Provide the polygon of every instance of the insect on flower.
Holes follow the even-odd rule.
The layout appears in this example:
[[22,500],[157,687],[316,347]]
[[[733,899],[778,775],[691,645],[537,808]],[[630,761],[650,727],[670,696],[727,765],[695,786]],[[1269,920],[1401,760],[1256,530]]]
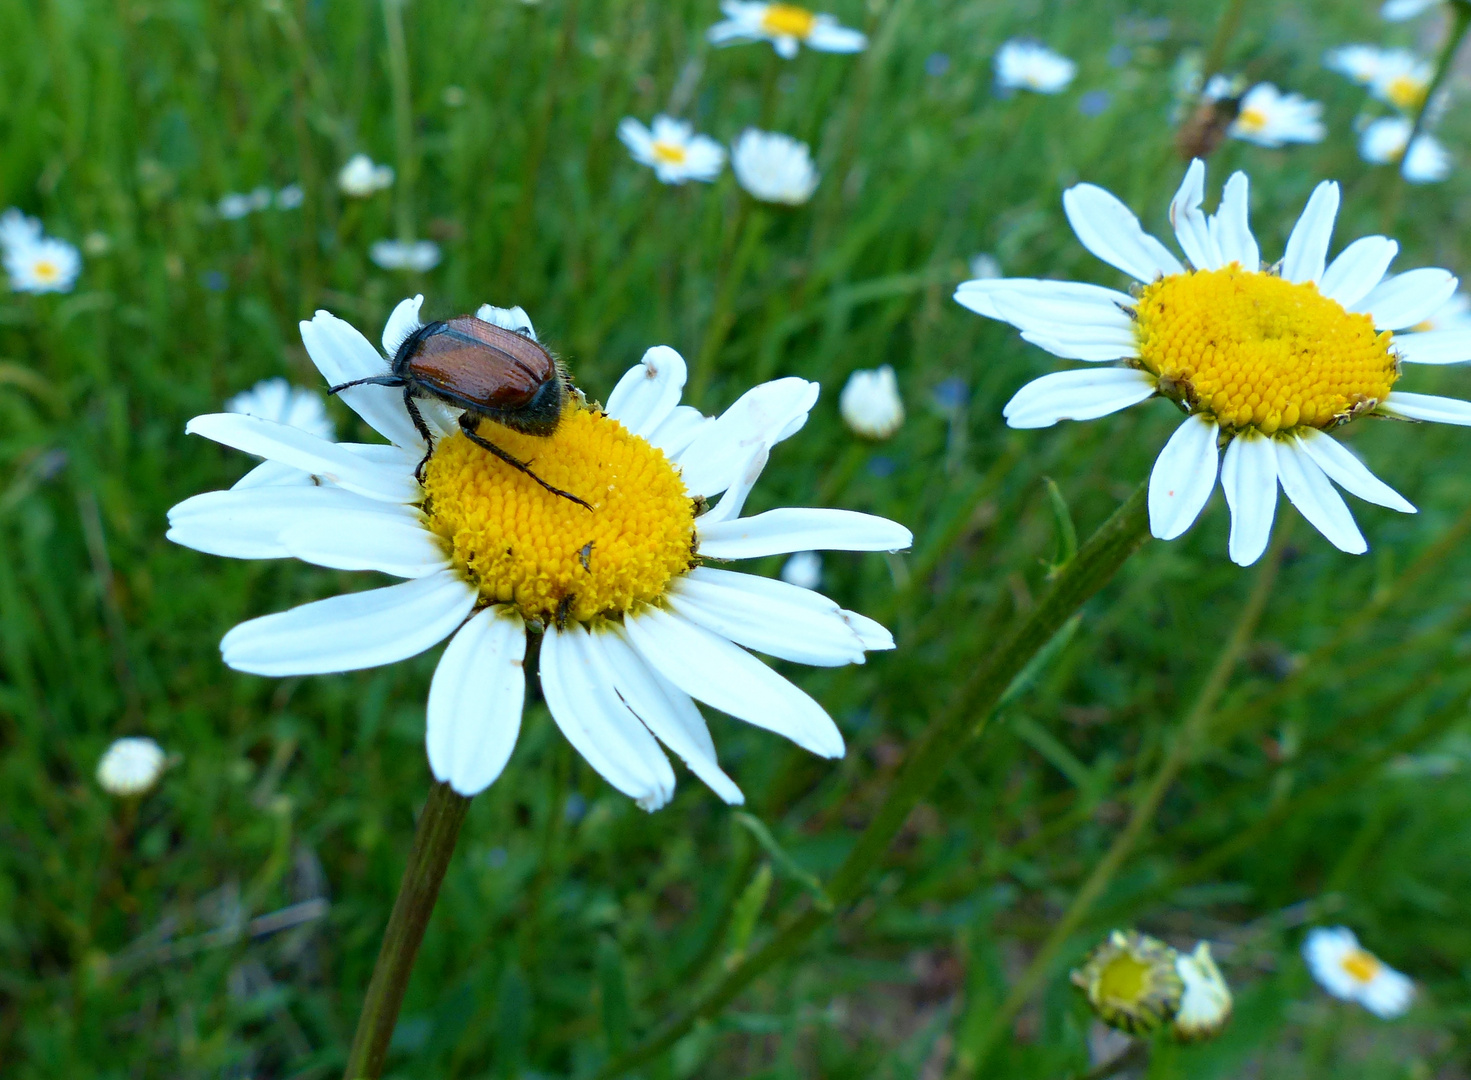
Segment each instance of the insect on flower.
[[530,466],[478,433],[480,420],[488,420],[525,435],[545,437],[556,431],[569,393],[570,379],[561,363],[537,341],[529,326],[508,330],[471,314],[423,324],[408,334],[393,353],[389,373],[358,379],[330,387],[331,395],[360,384],[403,387],[405,409],[429,448],[415,473],[421,478],[434,448],[434,438],[414,399],[433,398],[462,409],[458,424],[467,438],[553,493],[592,510],[583,499],[548,484],[531,471]]

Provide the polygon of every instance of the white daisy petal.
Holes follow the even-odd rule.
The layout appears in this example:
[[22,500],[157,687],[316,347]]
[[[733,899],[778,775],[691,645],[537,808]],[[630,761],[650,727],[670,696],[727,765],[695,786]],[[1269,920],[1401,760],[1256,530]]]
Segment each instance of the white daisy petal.
[[701,526],[707,529],[718,523],[738,518],[750,493],[769,460],[769,449],[758,445],[752,452],[743,468],[723,494],[716,505],[699,518]]
[[1276,457],[1270,439],[1249,430],[1236,436],[1227,447],[1221,471],[1221,481],[1231,513],[1231,526],[1228,547],[1230,558],[1240,566],[1252,565],[1265,550],[1269,539],[1277,501]]
[[563,734],[588,763],[613,786],[636,800],[647,811],[666,805],[674,792],[675,778],[669,762],[651,734],[618,695],[600,651],[592,649],[587,628],[572,622],[564,630],[551,625],[544,633],[540,657],[540,679],[547,705]]
[[839,26],[821,16],[806,40],[809,48],[836,53],[852,53],[861,51],[866,47],[867,41],[865,35],[855,29]]
[[319,483],[310,473],[273,461],[263,461],[249,471],[230,488],[237,491],[260,487],[291,486],[301,486],[316,487]]
[[791,435],[803,425],[819,394],[819,385],[800,378],[788,377],[759,385],[743,395],[712,423],[703,427],[687,449],[678,458],[686,488],[692,495],[715,496],[733,483],[749,461],[753,447],[772,445]]
[[1189,529],[1204,508],[1214,489],[1218,471],[1219,454],[1217,442],[1219,428],[1216,422],[1197,413],[1187,418],[1176,430],[1159,455],[1150,476],[1148,504],[1152,536],[1162,540],[1175,539]]
[[[330,387],[363,378],[391,375],[389,363],[362,334],[349,324],[325,311],[318,311],[313,319],[299,323],[304,347]],[[423,443],[404,406],[403,389],[395,387],[364,385],[343,390],[337,395],[379,433],[397,445],[422,450]]]
[[655,673],[622,635],[621,628],[611,627],[591,635],[593,646],[604,651],[618,693],[654,736],[684,761],[691,771],[728,804],[741,805],[745,799],[739,788],[719,766],[714,745],[703,716],[691,698]]
[[1104,189],[1091,184],[1078,184],[1064,192],[1063,201],[1065,212],[1074,231],[1086,249],[1099,258],[1146,284],[1160,277],[1184,272],[1184,268],[1161,242],[1144,231],[1137,218],[1119,199]]
[[293,554],[279,538],[284,529],[307,522],[333,522],[339,514],[376,514],[374,521],[392,525],[397,519],[422,530],[420,513],[414,508],[369,499],[344,489],[308,483],[241,488],[203,493],[182,502],[170,509],[168,540],[210,554],[235,558],[284,558]]
[[641,362],[628,370],[608,398],[605,411],[632,433],[646,438],[664,422],[679,403],[687,372],[686,364],[678,352],[666,346],[657,346],[647,350]]
[[333,513],[291,525],[280,532],[278,540],[290,555],[308,563],[343,570],[375,571],[403,578],[424,577],[448,568],[451,564],[442,541],[419,520],[405,516],[396,519],[369,511],[340,510]]
[[1205,163],[1197,157],[1191,163],[1170,207],[1170,221],[1182,250],[1196,270],[1215,270],[1224,264],[1216,239],[1211,233],[1208,220],[1200,208],[1204,197]]
[[1023,330],[1051,334],[1062,328],[1111,336],[1124,336],[1132,341],[1134,337],[1134,322],[1117,300],[1114,291],[1099,289],[1098,293],[1081,297],[1057,296],[1052,297],[1019,291],[998,290],[992,294],[992,303],[1000,318]]
[[411,472],[403,472],[376,464],[334,443],[293,427],[242,414],[222,413],[195,417],[186,424],[186,433],[197,434],[228,446],[321,476],[333,483],[371,498],[400,503],[412,502],[422,498],[422,491]]
[[1093,334],[1068,333],[1072,327],[1058,327],[1059,333],[1047,333],[1039,331],[1022,331],[1022,339],[1062,358],[1098,363],[1136,356],[1138,351],[1138,340],[1131,332],[1115,331]]
[[241,623],[224,636],[220,646],[225,663],[238,670],[269,676],[318,674],[356,670],[395,662],[421,653],[451,634],[471,611],[479,594],[454,571],[448,570],[391,586],[333,597]]
[[651,607],[624,617],[625,637],[656,672],[691,696],[734,717],[789,738],[798,745],[824,758],[841,757],[844,751],[842,735],[819,703],[753,656],[731,642],[666,611]]
[[1294,282],[1317,281],[1323,276],[1326,258],[1340,202],[1340,189],[1335,181],[1323,181],[1315,189],[1288,239],[1282,263],[1282,278]]
[[1397,418],[1463,426],[1471,426],[1471,402],[1439,396],[1396,391],[1392,391],[1376,411]]
[[1416,508],[1371,472],[1349,449],[1327,434],[1312,428],[1301,428],[1295,436],[1299,446],[1331,480],[1350,493],[1367,502],[1406,513],[1417,513]]
[[1393,340],[1393,346],[1402,361],[1413,363],[1436,365],[1458,364],[1471,361],[1471,330],[1461,329],[1448,329],[1396,335]]
[[1436,268],[1422,268],[1399,274],[1382,282],[1352,306],[1351,311],[1370,313],[1378,330],[1397,330],[1416,325],[1432,316],[1457,291],[1458,279],[1447,271]]
[[752,650],[781,659],[816,666],[837,666],[864,662],[864,644],[843,617],[838,605],[817,593],[776,580],[725,571],[700,568],[673,582],[666,599],[670,611]]
[[486,303],[476,310],[476,318],[504,329],[523,334],[534,341],[538,339],[532,323],[524,309],[518,305],[508,308],[499,307]]
[[382,338],[383,351],[386,357],[393,358],[406,339],[423,326],[419,316],[424,296],[420,294],[402,301],[394,308],[385,326]]
[[1026,429],[1048,427],[1064,419],[1081,420],[1095,419],[1121,410],[1146,399],[1155,393],[1156,385],[1154,378],[1144,372],[1127,368],[1105,368],[1053,373],[1041,377],[1023,386],[1004,407],[1003,414],[1010,427]]
[[459,794],[470,797],[489,787],[505,768],[519,734],[526,687],[524,664],[526,633],[522,618],[510,607],[498,605],[482,609],[453,636],[434,673],[427,702],[426,746],[431,769],[436,779],[449,784]]
[[706,417],[696,408],[679,404],[669,414],[647,437],[649,442],[663,451],[669,460],[677,460],[694,440],[705,426],[713,422],[713,418]]
[[1343,250],[1326,269],[1320,283],[1320,293],[1350,309],[1379,284],[1398,251],[1398,243],[1383,236],[1368,236],[1356,240]]
[[1277,475],[1284,492],[1305,518],[1337,548],[1351,554],[1362,554],[1368,550],[1368,546],[1345,503],[1332,486],[1328,478],[1296,440],[1268,439],[1275,452]]
[[963,282],[957,287],[954,298],[957,302],[975,312],[989,318],[1006,321],[995,307],[994,298],[1001,293],[1019,295],[1037,301],[1072,302],[1093,307],[1113,307],[1120,310],[1133,308],[1136,300],[1127,293],[1090,284],[1042,279],[1008,278],[996,277]]
[[1371,981],[1359,990],[1358,1000],[1366,1009],[1383,1019],[1395,1019],[1406,1012],[1414,996],[1414,983],[1409,977],[1387,966],[1382,966]]
[[699,554],[704,557],[734,560],[811,550],[896,551],[908,548],[913,542],[912,533],[901,525],[884,518],[841,509],[788,507],[774,509],[754,516],[702,525],[703,518],[695,519],[699,537]]
[[1223,263],[1238,262],[1244,269],[1255,272],[1260,268],[1259,248],[1249,226],[1249,182],[1245,173],[1236,172],[1228,180],[1224,187],[1218,211],[1210,220],[1211,233],[1217,244]]
[[858,636],[866,651],[885,651],[892,650],[896,647],[894,639],[890,631],[880,623],[855,611],[840,608],[840,614]]

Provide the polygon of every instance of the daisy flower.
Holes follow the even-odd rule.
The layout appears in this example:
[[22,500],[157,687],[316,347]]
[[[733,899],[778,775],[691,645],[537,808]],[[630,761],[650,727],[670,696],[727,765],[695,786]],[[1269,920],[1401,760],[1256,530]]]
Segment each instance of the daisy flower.
[[1390,967],[1360,946],[1354,933],[1345,926],[1329,928],[1313,928],[1306,936],[1302,949],[1304,958],[1314,978],[1328,993],[1342,1000],[1356,1002],[1383,1019],[1394,1019],[1406,1013],[1414,995],[1414,985],[1411,979]]
[[1360,135],[1359,150],[1362,158],[1372,164],[1389,164],[1403,160],[1402,172],[1406,180],[1413,183],[1432,183],[1444,180],[1451,171],[1452,161],[1449,153],[1441,143],[1427,132],[1418,133],[1406,156],[1406,145],[1413,129],[1413,122],[1406,117],[1388,116],[1379,118],[1366,125]]
[[1082,966],[1071,973],[1070,980],[1084,993],[1091,1008],[1104,1023],[1133,1035],[1147,1035],[1172,1019],[1180,1007],[1185,985],[1177,968],[1178,953],[1174,948],[1155,938],[1132,931],[1113,930],[1109,937],[1089,954]]
[[1358,84],[1367,86],[1372,83],[1383,66],[1386,51],[1368,44],[1351,44],[1331,49],[1324,53],[1323,62],[1326,67],[1348,77]]
[[1410,504],[1376,477],[1327,432],[1368,414],[1471,426],[1471,402],[1392,389],[1404,363],[1449,364],[1471,360],[1471,332],[1397,333],[1429,317],[1456,291],[1457,279],[1443,269],[1418,269],[1382,280],[1399,246],[1387,237],[1371,236],[1354,241],[1330,263],[1327,256],[1340,197],[1337,183],[1320,183],[1292,231],[1280,263],[1265,266],[1248,223],[1248,178],[1239,171],[1227,181],[1217,214],[1203,214],[1205,163],[1191,163],[1169,211],[1187,266],[1148,233],[1122,201],[1098,186],[1082,183],[1063,193],[1064,210],[1083,247],[1141,283],[1130,293],[1074,282],[1014,278],[962,283],[955,296],[964,307],[1019,327],[1025,340],[1066,359],[1121,363],[1047,375],[1024,386],[1003,409],[1010,427],[1041,429],[1064,419],[1096,419],[1155,396],[1167,397],[1187,415],[1158,457],[1150,478],[1148,503],[1152,535],[1163,540],[1181,536],[1202,512],[1219,476],[1231,514],[1229,554],[1241,566],[1255,562],[1267,545],[1280,486],[1306,519],[1343,551],[1360,554],[1368,548],[1334,483],[1362,499],[1403,512],[1415,512]]
[[1056,94],[1067,88],[1076,75],[1076,63],[1036,42],[1023,39],[1011,39],[1004,43],[995,55],[994,66],[997,86],[1005,90],[1023,89],[1046,94]]
[[822,562],[820,554],[814,550],[794,553],[785,563],[780,573],[781,580],[798,587],[814,591],[820,586],[822,575]]
[[339,189],[349,197],[366,198],[377,192],[391,187],[395,178],[395,170],[389,165],[375,164],[367,154],[359,153],[349,159],[339,172],[337,179]]
[[1386,0],[1380,10],[1381,15],[1385,20],[1395,22],[1406,21],[1434,8],[1439,6],[1444,0]]
[[690,123],[659,114],[654,118],[651,129],[632,117],[621,120],[617,134],[637,162],[652,167],[658,180],[666,184],[681,184],[688,180],[713,181],[724,167],[726,154],[723,146],[707,136],[695,134]]
[[30,293],[69,292],[73,287],[81,269],[81,259],[77,248],[66,241],[49,237],[44,237],[38,240],[6,246],[3,253],[3,260],[13,291]]
[[1199,942],[1193,953],[1180,953],[1176,961],[1176,968],[1184,987],[1179,1007],[1173,1021],[1173,1031],[1179,1038],[1189,1041],[1214,1037],[1222,1030],[1229,1019],[1233,1008],[1233,999],[1230,989],[1212,957],[1209,942]]
[[[774,445],[801,429],[819,391],[816,384],[792,377],[756,386],[714,420],[679,402],[687,366],[674,350],[656,346],[624,376],[601,409],[573,395],[553,435],[538,438],[495,426],[495,440],[505,452],[535,463],[538,476],[590,505],[557,496],[464,437],[454,411],[435,400],[415,401],[436,440],[420,483],[415,473],[426,452],[401,390],[362,384],[340,394],[389,444],[336,443],[272,421],[231,413],[195,417],[186,430],[267,459],[233,488],[192,497],[170,511],[170,539],[208,553],[249,558],[294,557],[337,569],[374,570],[406,581],[311,603],[240,624],[221,643],[224,661],[238,670],[276,677],[357,670],[409,658],[450,638],[429,687],[426,742],[432,772],[463,795],[480,792],[503,771],[521,724],[528,637],[540,634],[539,681],[553,720],[593,768],[648,810],[666,804],[676,782],[661,742],[727,802],[741,802],[742,793],[721,769],[697,700],[831,759],[845,750],[839,729],[819,704],[746,650],[821,667],[863,662],[865,652],[894,646],[884,627],[807,589],[706,564],[808,550],[890,551],[910,545],[910,531],[887,519],[836,509],[779,508],[745,518],[739,514]],[[389,361],[348,323],[322,311],[300,327],[307,350],[331,386],[387,373]],[[388,357],[421,326],[417,296],[398,305],[383,332]],[[485,306],[476,317],[535,337],[525,312]]]
[[305,194],[303,188],[298,184],[290,184],[275,192],[274,203],[277,209],[290,210],[299,208],[305,200]]
[[43,233],[42,223],[37,219],[28,216],[13,206],[0,215],[0,249],[7,250],[33,244],[41,240]]
[[441,260],[441,251],[438,244],[432,241],[405,242],[397,240],[381,240],[373,243],[369,250],[369,259],[381,268],[389,270],[405,270],[415,272],[426,272],[438,265]]
[[1471,296],[1459,290],[1434,312],[1411,329],[1418,331],[1471,331]]
[[779,56],[790,60],[798,54],[800,45],[819,51],[838,53],[856,53],[866,48],[867,38],[861,32],[840,25],[832,15],[815,13],[803,7],[782,3],[748,2],[744,0],[722,0],[721,8],[727,19],[709,28],[707,39],[716,46],[758,41],[770,41]]
[[850,429],[863,438],[881,440],[891,437],[902,424],[905,416],[894,370],[889,364],[874,370],[860,370],[853,372],[840,395],[839,402],[840,413]]
[[1405,113],[1413,113],[1422,103],[1434,76],[1434,65],[1406,50],[1396,49],[1381,53],[1377,69],[1368,84],[1371,95]]
[[320,438],[331,440],[335,438],[335,427],[327,412],[321,395],[310,389],[292,387],[283,377],[264,379],[249,390],[236,395],[225,402],[224,407],[227,412],[246,414],[288,425],[308,432]]
[[1267,147],[1280,147],[1288,143],[1313,143],[1321,141],[1327,133],[1321,119],[1323,105],[1295,93],[1283,94],[1272,83],[1261,83],[1252,87],[1241,99],[1239,111],[1229,130],[1232,137]]
[[732,150],[732,168],[738,181],[747,192],[763,201],[791,205],[802,204],[809,200],[820,179],[806,144],[785,134],[764,132],[749,127],[737,139]]
[[157,742],[148,737],[125,737],[113,742],[99,761],[96,772],[98,783],[109,794],[122,797],[139,795],[151,789],[160,777],[167,763],[166,755]]

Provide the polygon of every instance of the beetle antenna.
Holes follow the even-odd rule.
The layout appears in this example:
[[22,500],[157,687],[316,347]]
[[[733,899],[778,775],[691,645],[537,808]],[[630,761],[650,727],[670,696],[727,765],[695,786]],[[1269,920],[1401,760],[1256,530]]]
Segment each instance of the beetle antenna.
[[361,385],[373,385],[395,387],[404,385],[403,379],[396,375],[389,374],[362,378],[333,386],[329,388],[328,395],[335,395],[346,389]]

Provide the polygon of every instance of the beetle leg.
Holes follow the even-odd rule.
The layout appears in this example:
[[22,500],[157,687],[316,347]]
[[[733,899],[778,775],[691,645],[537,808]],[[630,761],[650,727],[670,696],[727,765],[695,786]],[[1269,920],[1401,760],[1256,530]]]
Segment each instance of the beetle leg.
[[404,401],[406,409],[417,430],[426,443],[426,452],[415,470],[415,479],[422,483],[425,468],[434,450],[434,440],[431,432],[412,396],[411,389],[406,385],[404,389]]
[[469,412],[460,414],[460,426],[467,439],[494,455],[507,464],[524,473],[549,492],[578,504],[591,512],[593,508],[581,498],[550,485],[535,474],[526,463],[516,458],[479,434],[475,429],[476,420]]

